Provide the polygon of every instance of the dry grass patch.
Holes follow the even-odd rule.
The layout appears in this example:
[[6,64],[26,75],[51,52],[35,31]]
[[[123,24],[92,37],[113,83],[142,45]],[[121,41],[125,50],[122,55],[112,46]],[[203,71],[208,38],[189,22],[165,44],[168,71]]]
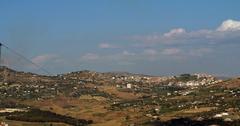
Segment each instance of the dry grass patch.
[[103,91],[109,94],[114,95],[119,98],[123,99],[130,100],[136,99],[140,97],[140,95],[138,94],[135,95],[134,93],[124,92],[119,91],[115,88],[117,87],[109,86],[102,86],[98,88],[100,89],[98,90]]

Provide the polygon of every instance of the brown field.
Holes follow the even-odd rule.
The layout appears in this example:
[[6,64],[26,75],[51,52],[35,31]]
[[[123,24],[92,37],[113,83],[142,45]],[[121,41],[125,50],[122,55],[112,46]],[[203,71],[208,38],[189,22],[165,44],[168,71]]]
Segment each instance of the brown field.
[[160,116],[160,118],[162,121],[166,121],[177,118],[182,117],[190,117],[197,113],[202,113],[211,111],[218,108],[214,107],[201,107],[203,108],[192,109],[188,109],[177,111],[176,111],[169,113],[164,114]]
[[107,93],[115,96],[119,98],[127,100],[131,100],[139,98],[141,95],[137,94],[136,96],[134,93],[122,92],[119,91],[115,88],[117,87],[109,86],[102,86],[98,88],[100,89],[98,90],[103,91]]
[[[105,101],[98,100],[94,99],[77,99],[62,97],[50,100],[38,101],[24,101],[25,104],[37,107],[43,110],[46,110],[54,112],[60,114],[69,116],[80,119],[93,120],[94,124],[91,125],[94,126],[112,126],[113,124],[117,126],[124,126],[125,118],[129,113],[132,110],[112,111],[107,109],[108,106],[109,108],[109,104]],[[137,114],[138,113],[134,113],[130,116],[134,119]],[[135,123],[135,120],[131,120],[134,121]]]

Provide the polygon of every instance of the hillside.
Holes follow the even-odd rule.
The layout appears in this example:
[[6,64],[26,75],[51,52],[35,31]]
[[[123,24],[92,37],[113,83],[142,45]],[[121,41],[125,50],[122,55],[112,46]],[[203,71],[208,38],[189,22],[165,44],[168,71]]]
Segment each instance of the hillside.
[[239,88],[240,86],[240,78],[232,78],[234,79],[229,79],[225,81],[218,84],[218,86],[220,86],[226,88],[233,88],[233,89],[235,88]]
[[[32,122],[39,123],[40,126],[42,121],[50,123],[52,120],[54,125],[61,123],[73,125],[86,125],[92,123],[91,126],[112,126],[113,124],[118,126],[127,125],[144,125],[148,126],[167,125],[175,125],[176,122],[180,124],[186,122],[190,125],[191,124],[203,126],[207,124],[230,125],[238,124],[240,117],[239,109],[240,101],[239,97],[240,95],[240,79],[237,78],[224,81],[219,80],[210,75],[202,74],[185,74],[169,77],[163,77],[124,73],[103,73],[85,70],[85,71],[72,72],[55,76],[46,76],[29,73],[15,71],[8,68],[0,68],[0,108],[4,113],[0,112],[1,120],[13,125],[13,121],[20,120],[22,124]],[[45,114],[50,114],[52,118],[45,118]],[[69,120],[75,120],[77,123],[69,123]],[[36,111],[42,113],[42,115],[36,114]],[[15,116],[9,117],[10,114]],[[7,113],[3,111],[9,111]],[[20,111],[20,113],[14,111]]]

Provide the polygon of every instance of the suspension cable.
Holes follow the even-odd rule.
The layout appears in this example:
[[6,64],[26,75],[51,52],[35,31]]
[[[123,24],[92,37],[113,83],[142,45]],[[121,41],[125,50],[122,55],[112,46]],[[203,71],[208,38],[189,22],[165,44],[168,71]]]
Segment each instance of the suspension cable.
[[30,63],[36,67],[40,69],[38,70],[41,70],[49,75],[51,75],[51,73],[47,70],[41,66],[35,63],[24,56],[16,51],[10,48],[4,44],[2,43],[0,43],[0,46],[4,47],[11,52],[23,59]]

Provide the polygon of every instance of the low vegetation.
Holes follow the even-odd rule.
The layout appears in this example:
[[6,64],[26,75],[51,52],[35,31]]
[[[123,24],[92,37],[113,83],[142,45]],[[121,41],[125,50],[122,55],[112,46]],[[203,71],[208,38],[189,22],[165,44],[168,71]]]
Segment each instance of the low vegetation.
[[49,111],[45,111],[38,109],[32,109],[27,112],[16,112],[6,116],[6,119],[11,120],[19,121],[34,122],[56,122],[69,124],[75,126],[84,126],[93,123],[93,121],[89,120],[80,119],[76,119],[71,117],[57,114]]

